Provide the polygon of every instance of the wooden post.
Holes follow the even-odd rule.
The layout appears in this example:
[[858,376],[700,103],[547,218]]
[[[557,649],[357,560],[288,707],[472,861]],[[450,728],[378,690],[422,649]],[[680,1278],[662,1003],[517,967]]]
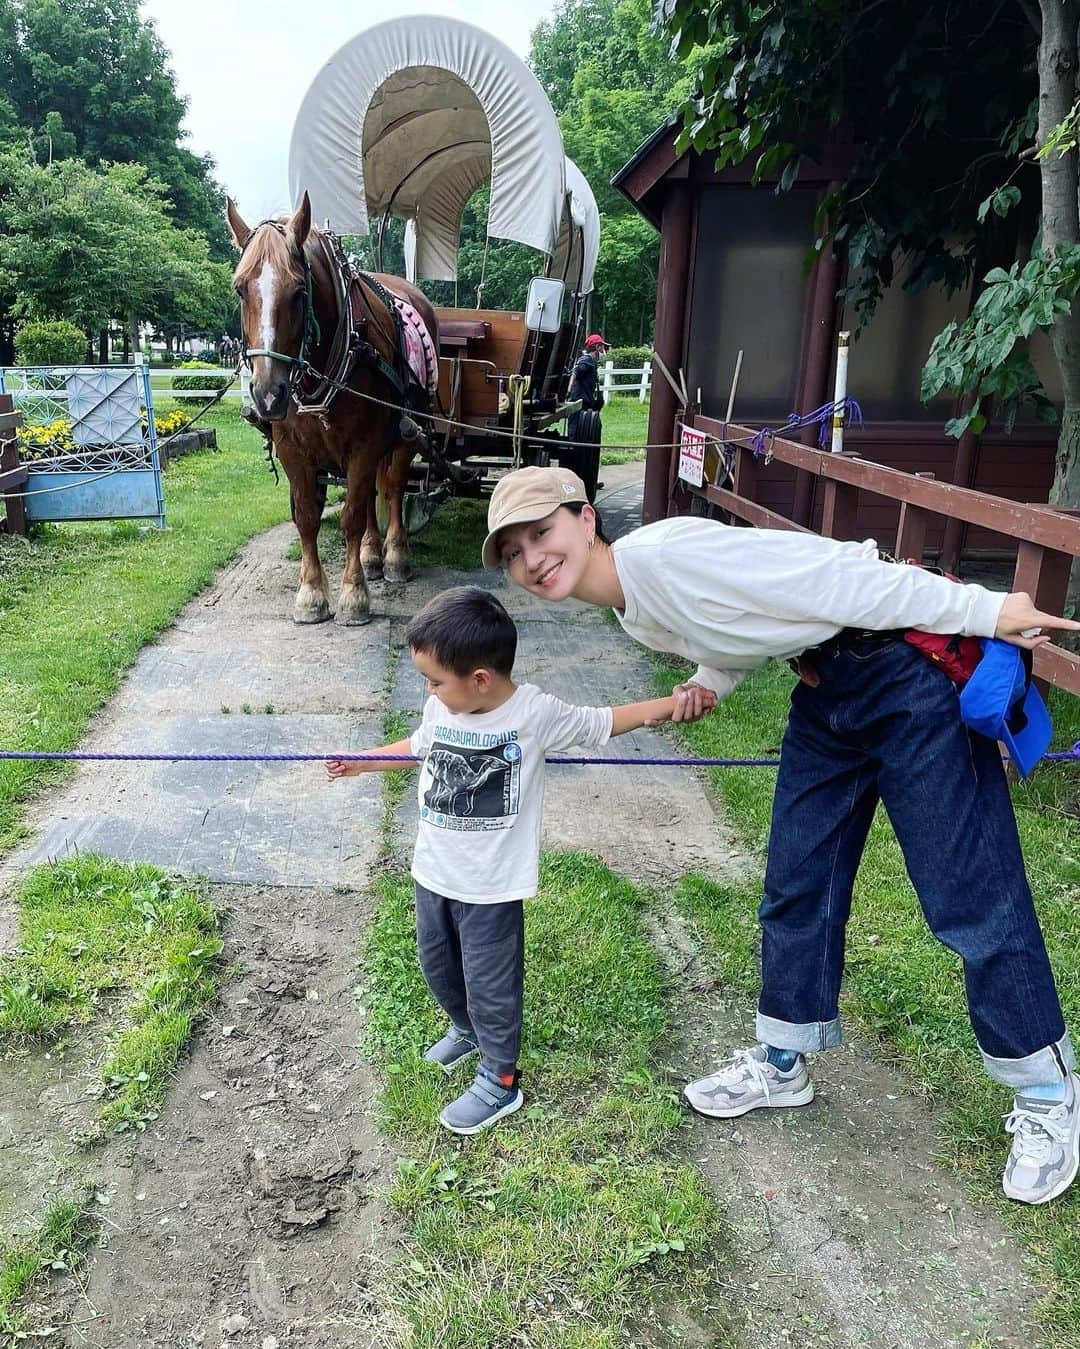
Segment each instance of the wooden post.
[[[910,558],[915,561],[922,561],[924,552],[928,513],[925,509],[915,506],[903,500],[900,505],[900,509],[894,553],[898,560],[904,561]],[[918,478],[933,479],[934,473],[927,472],[915,474]]]
[[611,395],[613,387],[613,373],[614,365],[612,360],[609,359],[605,362],[602,389],[605,402],[607,402]]
[[[19,473],[20,464],[16,443],[14,426],[7,427],[0,424],[0,478],[10,475],[12,492],[17,493],[25,480],[25,472]],[[8,532],[26,536],[28,532],[24,498],[20,495],[3,495],[6,517],[3,528]],[[0,423],[15,419],[13,399],[10,394],[0,394]]]
[[[822,497],[822,514],[821,533],[825,537],[841,540],[855,539],[857,533],[856,522],[859,499],[859,489],[855,485],[827,478],[824,483]],[[837,451],[835,456],[850,459],[859,457],[852,451]]]
[[[675,375],[683,365],[683,336],[688,304],[693,216],[691,187],[687,181],[673,181],[662,211],[660,257],[658,277],[654,347],[661,359]],[[645,524],[667,516],[668,487],[673,453],[669,446],[673,442],[677,407],[675,395],[666,379],[654,381],[648,426],[648,442],[655,447],[647,452],[643,513]]]
[[[829,376],[836,342],[837,312],[836,294],[840,283],[840,262],[832,246],[824,249],[816,258],[809,289],[809,313],[800,385],[797,391],[795,406],[800,412],[805,413],[825,403],[829,396]],[[815,479],[810,474],[797,474],[791,518],[802,524],[809,524],[813,513]],[[801,443],[812,447],[818,444],[819,426],[804,427],[798,434]]]
[[642,363],[641,382],[639,392],[639,403],[644,403],[648,395],[650,385],[651,365],[651,361],[647,360]]

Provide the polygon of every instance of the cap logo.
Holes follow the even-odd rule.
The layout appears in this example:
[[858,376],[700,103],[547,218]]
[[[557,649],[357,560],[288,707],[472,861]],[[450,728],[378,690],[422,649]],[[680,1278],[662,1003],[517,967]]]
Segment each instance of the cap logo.
[[575,495],[576,489],[571,484],[563,483],[562,488],[565,495]]

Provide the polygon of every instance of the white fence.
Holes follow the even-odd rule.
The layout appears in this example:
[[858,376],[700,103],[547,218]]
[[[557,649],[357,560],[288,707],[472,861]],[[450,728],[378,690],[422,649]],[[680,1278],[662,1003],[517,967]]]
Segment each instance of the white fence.
[[[651,361],[646,360],[639,368],[616,369],[611,359],[604,364],[602,387],[605,400],[613,393],[620,394],[638,393],[640,403],[644,403],[649,394],[652,374]],[[633,380],[628,383],[615,383],[616,376],[620,378],[633,375]]]
[[[609,360],[602,366],[602,387],[605,400],[612,394],[637,394],[640,402],[645,403],[651,390],[652,374],[651,361],[644,361],[640,367],[618,368]],[[216,390],[205,388],[173,390],[170,381],[175,377],[205,376],[209,378],[232,377],[233,368],[199,370],[181,369],[163,369],[149,367],[154,394],[175,399],[205,399],[213,396]],[[244,395],[243,378],[224,395],[230,398],[240,398]],[[167,378],[171,386],[162,385],[160,381]]]

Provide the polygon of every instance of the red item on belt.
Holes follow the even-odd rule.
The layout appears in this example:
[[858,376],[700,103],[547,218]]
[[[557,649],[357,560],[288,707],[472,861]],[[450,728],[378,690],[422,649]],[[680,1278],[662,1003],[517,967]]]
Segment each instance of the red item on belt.
[[[971,676],[982,657],[983,651],[980,640],[975,637],[927,632],[916,629],[908,629],[904,634],[904,640],[913,646],[940,668],[951,679],[959,686],[963,686]],[[928,568],[914,558],[908,558],[906,564],[932,571],[960,584],[960,578],[936,568]]]

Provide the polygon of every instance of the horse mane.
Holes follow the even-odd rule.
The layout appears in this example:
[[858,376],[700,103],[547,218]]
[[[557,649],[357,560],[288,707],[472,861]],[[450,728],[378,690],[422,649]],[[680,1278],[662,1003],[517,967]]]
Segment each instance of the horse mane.
[[[274,268],[299,282],[303,281],[303,271],[299,258],[290,246],[282,232],[275,228],[262,228],[257,225],[245,247],[234,273],[233,281],[236,286],[247,281],[262,270],[263,264],[269,261]],[[285,224],[288,217],[282,217],[279,223]]]

